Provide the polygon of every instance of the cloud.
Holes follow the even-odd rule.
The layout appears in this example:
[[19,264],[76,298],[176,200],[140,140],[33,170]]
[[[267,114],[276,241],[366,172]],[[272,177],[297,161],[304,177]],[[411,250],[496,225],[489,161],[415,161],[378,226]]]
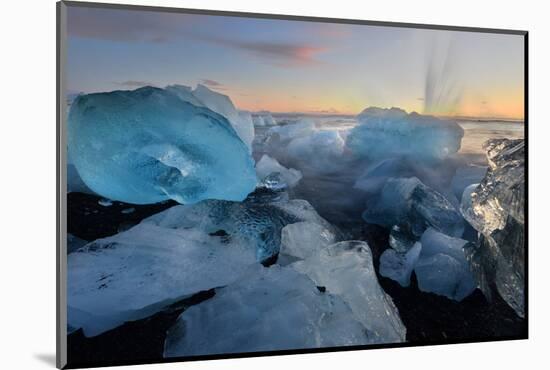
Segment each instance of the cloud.
[[[271,64],[283,67],[312,65],[318,63],[316,56],[327,48],[296,42],[276,42],[265,40],[255,41],[225,37],[219,35],[228,25],[224,24],[220,27],[212,27],[217,33],[213,35],[204,31],[205,18],[197,15],[140,11],[70,7],[68,18],[68,35],[72,36],[120,42],[140,42],[165,43],[185,39],[218,45],[222,47],[245,51]],[[203,26],[200,32],[197,25]],[[328,29],[325,25],[324,30]]]
[[166,13],[132,10],[124,10],[78,7],[68,7],[67,25],[68,35],[80,37],[111,41],[130,42],[144,42],[163,43],[175,39],[181,31],[194,27],[198,20],[187,14]]
[[223,87],[223,84],[217,81],[209,79],[201,79],[201,83],[207,86],[212,87]]
[[200,83],[212,89],[217,90],[228,90],[229,88],[223,84],[215,80],[209,79],[202,79],[201,78]]
[[249,51],[261,57],[272,58],[278,59],[279,62],[286,62],[286,65],[308,65],[317,63],[315,55],[327,49],[324,48],[305,45],[263,42],[254,42],[250,43],[242,42],[234,45],[240,48]]
[[154,86],[156,85],[150,82],[144,81],[130,80],[126,80],[128,81],[118,82],[112,82],[115,84],[120,86],[131,87],[137,87],[150,86]]
[[248,51],[256,56],[268,61],[273,64],[285,67],[290,66],[301,66],[319,63],[315,58],[316,54],[321,53],[327,49],[323,47],[318,47],[311,45],[295,43],[274,42],[264,41],[253,41],[235,40],[216,37],[203,37],[203,40],[236,49]]

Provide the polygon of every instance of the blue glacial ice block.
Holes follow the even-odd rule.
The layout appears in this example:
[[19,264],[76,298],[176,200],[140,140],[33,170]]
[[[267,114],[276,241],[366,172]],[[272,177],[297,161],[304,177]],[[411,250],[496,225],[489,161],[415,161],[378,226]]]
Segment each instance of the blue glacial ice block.
[[147,204],[172,199],[183,204],[195,203],[204,199],[219,199],[241,201],[254,189],[257,181],[253,161],[248,148],[239,137],[227,118],[203,106],[198,106],[180,98],[172,91],[150,87],[145,87],[131,91],[117,91],[79,96],[72,105],[69,116],[68,135],[69,154],[82,179],[91,190],[109,199],[138,204]]
[[392,157],[402,155],[413,156],[418,159],[427,160],[439,160],[457,152],[460,148],[462,138],[464,133],[462,128],[453,121],[441,119],[431,116],[421,115],[415,112],[408,114],[403,110],[396,108],[386,109],[370,107],[357,116],[358,124],[350,133],[347,138],[346,145],[356,156],[374,158],[374,159]]

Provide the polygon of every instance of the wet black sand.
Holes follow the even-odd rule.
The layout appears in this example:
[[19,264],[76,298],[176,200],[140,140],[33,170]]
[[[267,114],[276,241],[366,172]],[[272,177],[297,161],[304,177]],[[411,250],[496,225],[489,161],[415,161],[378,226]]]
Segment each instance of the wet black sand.
[[97,196],[83,193],[72,192],[67,194],[67,229],[69,233],[85,240],[91,241],[96,239],[114,235],[135,225],[145,218],[178,204],[173,201],[168,201],[156,204],[140,205],[128,204],[123,202],[113,201],[110,206],[104,206],[99,203],[103,198]]

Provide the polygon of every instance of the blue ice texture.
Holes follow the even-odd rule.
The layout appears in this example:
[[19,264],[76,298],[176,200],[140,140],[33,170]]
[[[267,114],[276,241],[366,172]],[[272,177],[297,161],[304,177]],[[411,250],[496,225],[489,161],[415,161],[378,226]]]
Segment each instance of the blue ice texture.
[[145,87],[130,91],[117,91],[78,96],[73,103],[69,114],[68,135],[69,156],[84,184],[94,192],[108,199],[137,204],[149,204],[172,199],[182,204],[191,204],[206,199],[217,199],[243,201],[254,189],[257,182],[253,159],[248,144],[253,136],[252,121],[243,119],[227,97],[201,86],[193,90],[184,86],[170,86],[165,89],[150,87]]

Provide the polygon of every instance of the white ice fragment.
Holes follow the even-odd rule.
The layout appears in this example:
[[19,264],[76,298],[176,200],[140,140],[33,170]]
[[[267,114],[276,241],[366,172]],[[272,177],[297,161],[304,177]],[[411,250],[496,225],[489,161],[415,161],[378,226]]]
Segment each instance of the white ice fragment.
[[303,259],[308,257],[317,251],[335,242],[336,236],[329,230],[317,223],[309,222],[297,222],[299,223],[289,224],[282,229],[281,240],[281,247],[280,254],[300,259]]
[[459,238],[449,236],[440,232],[435,229],[430,227],[423,234],[420,240],[422,244],[422,251],[421,256],[425,257],[440,253],[446,254],[461,262],[464,262],[466,267],[466,259],[463,248],[470,242]]
[[283,211],[289,215],[296,218],[297,222],[300,221],[307,221],[318,224],[329,230],[336,235],[337,232],[334,227],[317,213],[315,209],[308,201],[301,199],[292,199],[286,202],[280,202],[272,204],[277,208]]
[[428,228],[421,237],[422,251],[414,269],[418,282],[419,289],[426,292],[430,292],[445,296],[455,300],[460,301],[472,293],[477,288],[464,253],[464,248],[469,242],[465,240],[448,236],[439,232],[432,228]]
[[419,289],[423,291],[438,294],[457,301],[461,301],[475,290],[476,286],[471,274],[469,270],[465,270],[464,265],[449,255],[438,253],[427,257],[421,257],[418,261],[414,270],[417,277]]
[[228,96],[211,90],[199,83],[193,92],[194,96],[200,100],[202,104],[213,111],[220,114],[228,119],[243,142],[250,148],[254,137],[254,127],[251,118],[244,114],[239,113]]
[[397,282],[404,287],[408,287],[410,284],[410,278],[421,251],[421,243],[417,242],[407,253],[398,252],[391,248],[386,249],[382,254],[380,258],[380,266],[379,271],[382,276],[389,278]]
[[277,125],[277,123],[269,111],[262,111],[252,115],[253,122],[255,126],[273,126]]
[[366,209],[363,213],[363,219],[367,222],[389,227],[396,225],[405,225],[416,235],[420,236],[427,227],[433,227],[449,235],[458,237],[463,235],[464,225],[462,216],[448,200],[440,193],[423,184],[417,177],[409,178],[391,178],[386,181],[379,195],[368,199]]
[[[143,220],[137,225],[119,234],[92,242],[68,255],[68,305],[95,318],[85,321],[84,332],[89,337],[119,325],[125,321],[139,319],[155,313],[174,301],[202,291],[230,284],[249,266],[266,260],[279,253],[281,241],[281,231],[286,225],[305,221],[318,224],[333,233],[333,227],[317,213],[306,200],[289,200],[284,197],[269,197],[262,193],[254,194],[242,202],[209,200],[190,205],[177,205]],[[69,322],[73,328],[79,323]]]
[[243,142],[250,148],[254,135],[254,127],[250,113],[245,111],[238,111],[228,96],[214,91],[200,84],[193,90],[189,86],[177,85],[170,85],[165,88],[166,90],[176,94],[179,98],[196,106],[200,106],[205,107],[225,117],[231,124]]
[[86,245],[89,242],[76,236],[70,233],[67,233],[67,253],[71,253]]
[[401,226],[395,225],[390,229],[389,239],[389,243],[390,247],[396,251],[401,253],[405,253],[413,247],[416,239],[410,230],[405,226]]
[[367,243],[360,241],[343,241],[318,250],[305,260],[292,263],[292,267],[310,277],[316,285],[325,287],[327,292],[339,296],[348,304],[356,318],[374,335],[372,343],[393,343],[405,341],[406,329],[401,321],[399,313],[390,296],[386,294],[380,286],[373,265],[372,254]]
[[302,175],[300,171],[291,168],[287,168],[281,165],[276,159],[272,158],[265,153],[260,160],[256,164],[256,173],[260,183],[266,178],[270,175],[274,173],[278,173],[281,175],[282,179],[286,185],[285,187],[292,188],[298,184],[302,177]]
[[109,207],[113,205],[112,201],[108,199],[103,198],[98,201],[98,204],[104,207]]
[[321,292],[310,279],[288,267],[274,266],[268,268],[254,266],[245,271],[239,280],[224,288],[216,290],[216,294],[213,298],[191,307],[182,313],[173,327],[168,330],[164,348],[164,357],[238,353],[262,351],[289,350],[370,344],[370,333],[353,316],[348,306],[337,296]]
[[291,140],[287,147],[287,154],[296,159],[300,159],[312,162],[322,158],[326,164],[329,158],[336,158],[343,153],[345,144],[338,131],[334,130],[325,130],[323,131],[316,131],[307,136],[299,137]]
[[255,113],[250,117],[252,117],[253,125],[258,127],[267,126],[273,126],[277,125],[277,123],[273,117],[270,112],[264,111],[256,113]]
[[257,263],[255,245],[243,243],[238,239],[233,241],[214,236],[199,227],[175,229],[159,226],[147,221],[114,236],[98,240],[68,255],[67,301],[69,307],[86,313],[95,318],[81,323],[68,321],[74,327],[82,326],[86,336],[93,336],[129,320],[137,319],[151,314],[177,299],[202,291],[228,284],[238,277],[239,271],[251,264]]
[[306,136],[315,131],[316,130],[316,126],[314,121],[308,118],[304,118],[295,123],[291,124],[276,126],[269,129],[267,133],[268,136],[278,135],[279,141],[289,141],[297,138]]
[[345,147],[345,142],[338,130],[325,130],[316,127],[316,123],[311,118],[303,118],[293,124],[282,125],[270,128],[266,134],[265,143],[267,150],[279,159],[292,164],[301,170],[312,170],[316,172],[330,172],[336,170],[338,167],[337,161],[341,158],[344,153]]
[[402,158],[390,158],[369,166],[366,170],[355,182],[354,187],[369,193],[375,193],[381,190],[387,180],[391,178],[408,177],[414,176],[414,172],[408,162]]
[[252,117],[254,126],[260,127],[265,126],[266,126],[266,123],[264,121],[262,116],[257,115],[253,115]]

